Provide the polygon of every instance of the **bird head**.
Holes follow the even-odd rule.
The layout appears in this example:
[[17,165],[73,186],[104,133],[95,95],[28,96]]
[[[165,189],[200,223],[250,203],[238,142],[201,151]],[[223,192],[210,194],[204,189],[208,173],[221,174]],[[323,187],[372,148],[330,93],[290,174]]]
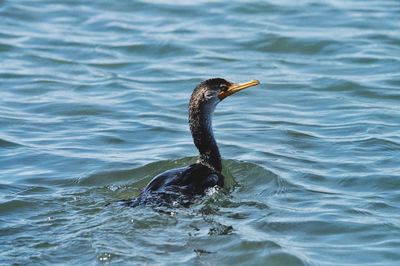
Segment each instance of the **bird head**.
[[211,104],[215,106],[225,98],[234,94],[249,87],[258,85],[260,81],[256,80],[252,80],[248,82],[242,83],[233,83],[221,78],[213,78],[204,81],[199,84],[194,90],[192,95],[192,99],[201,104]]

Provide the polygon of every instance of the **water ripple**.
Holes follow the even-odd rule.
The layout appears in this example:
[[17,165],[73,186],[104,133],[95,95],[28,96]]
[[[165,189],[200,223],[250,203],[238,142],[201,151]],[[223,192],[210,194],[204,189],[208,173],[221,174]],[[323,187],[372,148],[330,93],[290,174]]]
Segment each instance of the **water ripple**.
[[[104,263],[125,264],[129,261],[145,264],[230,264],[319,265],[397,265],[399,260],[399,175],[400,141],[399,134],[400,40],[398,32],[400,5],[394,0],[361,2],[335,0],[323,2],[257,1],[158,1],[112,2],[108,1],[55,3],[48,1],[0,1],[1,26],[0,31],[0,160],[0,264],[93,264]],[[209,195],[189,208],[156,211],[145,208],[129,209],[117,204],[119,200],[135,197],[153,176],[165,170],[194,162],[196,152],[187,124],[187,103],[193,88],[201,80],[219,75],[236,82],[259,78],[261,85],[226,100],[218,106],[213,123],[222,155],[227,186],[225,192]]]

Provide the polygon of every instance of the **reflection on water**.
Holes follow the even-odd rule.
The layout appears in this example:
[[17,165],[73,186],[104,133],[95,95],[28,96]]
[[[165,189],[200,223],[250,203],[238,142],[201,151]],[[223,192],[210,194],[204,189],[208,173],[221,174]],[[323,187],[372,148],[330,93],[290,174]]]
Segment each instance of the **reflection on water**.
[[[308,1],[195,1],[130,1],[62,2],[18,0],[0,2],[0,246],[0,264],[66,264],[92,265],[100,263],[135,264],[349,265],[354,264],[397,265],[400,260],[399,159],[400,39],[398,33],[400,6],[396,0],[362,2],[335,0],[322,2]],[[215,134],[224,158],[225,189],[200,198],[189,208],[127,208],[119,201],[134,197],[157,173],[194,162],[196,153],[187,125],[187,104],[193,88],[201,80],[216,76],[237,82],[259,79],[261,84],[221,103],[217,108],[214,121]]]

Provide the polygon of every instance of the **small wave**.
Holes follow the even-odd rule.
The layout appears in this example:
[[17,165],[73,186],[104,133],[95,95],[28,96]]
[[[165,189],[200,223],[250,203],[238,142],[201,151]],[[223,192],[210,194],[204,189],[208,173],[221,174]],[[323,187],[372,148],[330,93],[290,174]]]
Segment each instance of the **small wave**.
[[3,139],[0,138],[0,147],[7,148],[22,146],[21,144]]
[[260,40],[259,36],[255,41],[243,43],[247,47],[254,47],[255,50],[264,52],[273,53],[278,53],[287,54],[294,53],[308,55],[313,54],[317,54],[329,52],[336,51],[341,47],[340,43],[332,39],[323,40],[309,39],[303,39],[292,37],[272,34],[268,34]]

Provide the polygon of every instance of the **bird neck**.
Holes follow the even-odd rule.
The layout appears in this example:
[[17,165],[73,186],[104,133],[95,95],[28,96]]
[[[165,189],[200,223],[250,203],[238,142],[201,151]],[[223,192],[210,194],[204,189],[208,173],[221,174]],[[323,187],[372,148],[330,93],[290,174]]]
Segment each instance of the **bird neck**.
[[215,107],[215,105],[211,104],[199,104],[195,102],[191,102],[189,108],[189,124],[193,139],[195,145],[199,151],[199,163],[203,164],[219,172],[223,171],[222,170],[222,166],[220,153],[213,133],[212,126],[212,118]]

